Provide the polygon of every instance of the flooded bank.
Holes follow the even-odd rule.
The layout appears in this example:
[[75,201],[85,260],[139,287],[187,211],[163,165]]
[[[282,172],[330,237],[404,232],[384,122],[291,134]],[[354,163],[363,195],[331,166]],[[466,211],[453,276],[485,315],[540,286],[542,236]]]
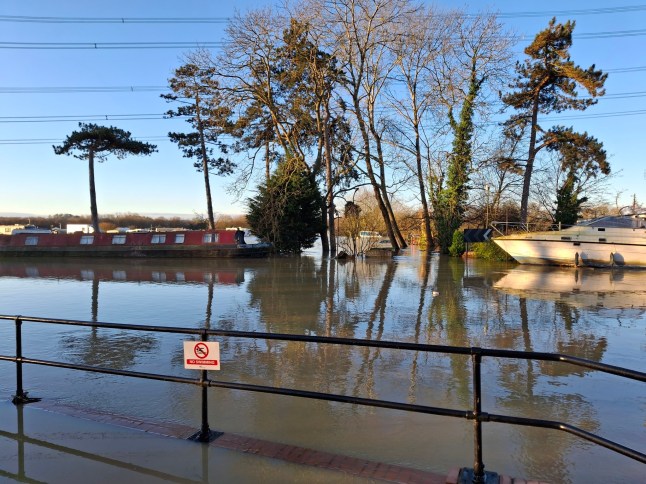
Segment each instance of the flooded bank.
[[[644,372],[646,345],[646,271],[624,272],[610,270],[541,268],[430,256],[413,252],[387,260],[328,261],[314,255],[266,260],[163,262],[147,261],[0,261],[0,313],[82,320],[317,335],[563,353]],[[209,420],[212,428],[273,441],[440,472],[452,467],[473,465],[472,425],[469,421],[280,396],[212,388]],[[309,344],[226,339],[220,342],[223,369],[211,378],[452,408],[471,408],[472,400],[470,360],[462,356],[428,355],[394,350],[316,346]],[[562,364],[516,360],[485,360],[483,368],[483,412],[563,421],[644,452],[646,394],[642,384]],[[488,470],[554,482],[613,481],[619,468],[623,479],[638,481],[644,465],[558,432],[490,423],[484,425],[484,461]],[[121,414],[200,425],[199,388],[48,368],[25,367],[25,387],[32,395]],[[182,336],[62,327],[25,327],[25,356],[181,376],[195,376],[182,366]],[[12,365],[1,362],[0,391],[9,398],[15,391]],[[13,325],[0,325],[0,353],[13,354]]]

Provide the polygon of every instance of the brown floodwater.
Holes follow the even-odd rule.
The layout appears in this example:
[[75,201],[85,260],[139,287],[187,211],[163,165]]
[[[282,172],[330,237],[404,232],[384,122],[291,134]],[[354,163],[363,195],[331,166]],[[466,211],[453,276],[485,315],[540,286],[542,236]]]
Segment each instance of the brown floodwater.
[[[301,256],[255,260],[188,261],[0,260],[0,313],[94,321],[346,337],[365,339],[562,353],[646,372],[646,271],[627,271],[538,267],[431,256],[413,250],[391,259],[327,260],[312,252]],[[473,464],[473,424],[467,420],[290,397],[215,388],[209,390],[209,422],[212,429],[438,472]],[[208,373],[211,379],[284,387],[455,409],[470,410],[473,401],[469,357],[405,351],[230,338],[220,338],[221,371]],[[568,365],[535,361],[483,358],[483,408],[484,412],[562,421],[644,453],[646,438],[646,388],[642,383]],[[495,423],[483,423],[483,456],[487,471],[553,482],[638,482],[644,476],[644,465],[563,432]],[[191,386],[48,368],[26,366],[24,385],[31,395],[120,414],[200,425],[200,389]],[[183,336],[174,335],[24,324],[24,354],[30,357],[131,370],[196,377],[196,372],[183,369]],[[10,398],[15,389],[14,367],[0,361],[0,394]],[[0,321],[0,354],[13,354],[14,325]]]

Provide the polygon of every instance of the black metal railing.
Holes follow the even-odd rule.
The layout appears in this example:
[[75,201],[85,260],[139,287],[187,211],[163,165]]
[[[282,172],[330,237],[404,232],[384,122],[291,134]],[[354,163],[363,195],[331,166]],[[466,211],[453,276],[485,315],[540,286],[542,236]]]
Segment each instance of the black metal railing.
[[[223,330],[92,322],[34,317],[0,315],[0,320],[14,321],[16,334],[16,350],[14,356],[0,355],[0,361],[7,361],[16,363],[16,394],[12,397],[15,405],[37,400],[28,396],[23,387],[22,364],[31,364],[178,383],[202,386],[202,419],[201,428],[192,438],[197,441],[208,442],[220,434],[210,430],[208,423],[208,387],[216,387],[346,403],[473,420],[474,430],[474,467],[471,471],[473,483],[484,483],[486,479],[482,457],[482,422],[494,422],[558,430],[565,432],[646,464],[646,454],[640,452],[563,422],[494,414],[482,411],[481,365],[483,357],[561,362],[646,383],[646,373],[596,362],[564,354],[424,344],[390,341],[377,341],[349,338]],[[191,378],[139,372],[45,360],[25,357],[22,353],[22,326],[23,322],[126,330],[194,335],[205,341],[212,336],[300,342],[390,349],[470,356],[472,365],[473,407],[469,410],[460,410],[302,390],[208,379],[206,370],[201,371],[201,378]]]

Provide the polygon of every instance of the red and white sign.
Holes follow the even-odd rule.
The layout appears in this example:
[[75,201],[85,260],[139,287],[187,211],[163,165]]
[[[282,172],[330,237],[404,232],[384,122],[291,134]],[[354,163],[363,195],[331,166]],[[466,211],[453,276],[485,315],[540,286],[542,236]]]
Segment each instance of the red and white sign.
[[184,351],[184,355],[185,369],[216,370],[220,370],[219,342],[191,341],[183,341]]

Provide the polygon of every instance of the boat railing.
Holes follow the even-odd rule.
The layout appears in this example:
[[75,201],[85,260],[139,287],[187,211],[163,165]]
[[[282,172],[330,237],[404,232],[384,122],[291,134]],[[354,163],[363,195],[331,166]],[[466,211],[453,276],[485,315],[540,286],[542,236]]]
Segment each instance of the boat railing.
[[[424,344],[395,341],[380,341],[350,338],[225,330],[94,322],[36,317],[0,315],[0,321],[15,324],[15,355],[0,355],[0,361],[15,362],[16,378],[16,392],[12,400],[14,404],[21,405],[40,400],[29,396],[23,385],[23,365],[35,365],[200,386],[202,417],[201,427],[190,439],[201,442],[210,442],[222,434],[210,430],[208,422],[208,388],[213,387],[305,398],[464,419],[473,421],[474,462],[472,469],[463,469],[473,483],[488,483],[490,477],[498,474],[484,471],[483,454],[483,423],[493,422],[563,431],[640,462],[646,465],[646,454],[564,422],[497,414],[486,412],[482,406],[483,394],[481,368],[483,358],[514,359],[558,362],[646,383],[646,373],[572,356],[566,354]],[[23,355],[23,323],[126,330],[131,331],[189,335],[197,341],[207,341],[211,338],[241,338],[317,344],[390,349],[404,351],[461,355],[471,360],[471,380],[472,406],[467,409],[454,409],[338,394],[213,379],[208,378],[207,370],[198,370],[202,374],[198,379],[165,374],[157,374],[41,359]]]
[[571,227],[571,225],[566,225],[559,223],[554,223],[551,221],[543,221],[526,223],[518,222],[496,221],[491,222],[491,226],[497,235],[503,236],[518,233],[524,233],[542,231],[556,231]]

